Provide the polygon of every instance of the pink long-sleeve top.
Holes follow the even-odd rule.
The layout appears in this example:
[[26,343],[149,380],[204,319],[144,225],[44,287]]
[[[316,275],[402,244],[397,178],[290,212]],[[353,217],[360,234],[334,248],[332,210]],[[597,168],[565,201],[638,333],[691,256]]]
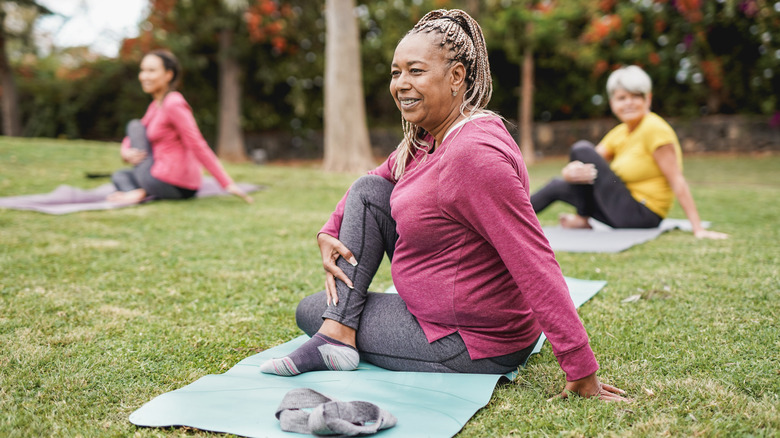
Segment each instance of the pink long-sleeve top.
[[[395,153],[369,174],[379,175],[396,184],[390,199],[391,213],[397,224],[398,239],[391,268],[394,284],[410,311],[417,319],[430,343],[457,331],[462,337],[473,360],[517,352],[531,345],[543,330],[551,344],[555,355],[568,380],[577,380],[596,372],[598,365],[558,264],[533,210],[529,198],[529,177],[518,147],[500,119],[493,115],[473,119],[448,133],[442,143],[422,161],[423,151],[411,161],[399,182],[393,178]],[[345,196],[321,231],[337,238],[344,210]]]
[[[153,100],[140,122],[146,127],[147,136],[152,146],[154,162],[151,168],[151,175],[164,182],[190,190],[197,190],[201,184],[203,166],[224,188],[233,182],[203,137],[196,123],[190,106],[179,92],[169,92],[160,104]],[[130,148],[130,138],[125,137],[122,143],[122,148]]]

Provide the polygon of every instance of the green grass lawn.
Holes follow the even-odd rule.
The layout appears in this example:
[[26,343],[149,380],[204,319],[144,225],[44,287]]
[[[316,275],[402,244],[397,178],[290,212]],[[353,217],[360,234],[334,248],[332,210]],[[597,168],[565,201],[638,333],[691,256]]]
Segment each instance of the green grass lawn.
[[[128,422],[128,414],[157,395],[184,386],[206,374],[224,372],[243,358],[300,335],[292,316],[299,299],[322,288],[324,279],[314,235],[356,175],[336,175],[305,167],[228,165],[235,180],[263,184],[268,188],[256,194],[253,206],[229,196],[182,202],[158,202],[134,208],[56,216],[0,209],[0,436],[208,436],[193,430],[137,428]],[[779,436],[780,422],[780,156],[755,157],[687,157],[685,171],[702,216],[732,237],[725,241],[701,241],[679,230],[619,254],[557,254],[565,276],[608,281],[606,288],[579,310],[600,363],[602,380],[626,389],[636,402],[621,406],[582,399],[546,401],[563,387],[564,377],[548,344],[511,383],[500,385],[488,406],[477,413],[458,436]],[[0,196],[49,192],[61,183],[90,188],[107,181],[85,179],[84,172],[110,172],[121,167],[116,144],[68,141],[0,138]],[[542,185],[564,165],[562,160],[547,160],[529,169],[534,187]],[[542,223],[553,223],[566,206],[558,205],[541,215]],[[385,265],[375,281],[375,290],[390,286],[389,270]],[[622,302],[635,293],[644,297],[636,302]],[[670,216],[684,217],[677,205]]]

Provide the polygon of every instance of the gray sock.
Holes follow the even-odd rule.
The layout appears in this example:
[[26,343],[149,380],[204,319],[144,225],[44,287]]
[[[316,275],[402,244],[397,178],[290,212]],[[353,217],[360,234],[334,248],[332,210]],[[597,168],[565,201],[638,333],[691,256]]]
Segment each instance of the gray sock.
[[261,365],[260,372],[285,376],[294,376],[305,372],[329,370],[338,371],[350,371],[356,369],[359,363],[359,353],[355,348],[317,332],[312,338],[286,357],[272,359]]

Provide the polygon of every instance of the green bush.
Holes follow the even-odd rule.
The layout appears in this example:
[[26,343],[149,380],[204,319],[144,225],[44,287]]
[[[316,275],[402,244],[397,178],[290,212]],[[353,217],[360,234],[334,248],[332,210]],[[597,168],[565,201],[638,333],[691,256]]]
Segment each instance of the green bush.
[[[778,111],[780,83],[780,34],[771,30],[780,27],[780,8],[761,1],[668,2],[657,0],[610,1],[562,0],[555,2],[535,2],[527,0],[494,0],[479,2],[479,20],[488,39],[495,91],[490,107],[512,120],[517,113],[522,55],[527,44],[534,45],[535,73],[534,119],[542,121],[580,119],[609,115],[604,85],[611,70],[625,64],[641,64],[654,80],[654,110],[666,116],[696,117],[701,114],[732,113],[772,115]],[[270,13],[251,23],[210,0],[177,1],[169,12],[154,10],[143,27],[148,34],[150,47],[166,46],[179,56],[185,71],[181,87],[207,140],[215,140],[218,120],[218,65],[216,29],[232,25],[236,42],[231,52],[242,66],[242,126],[248,134],[271,131],[284,133],[294,139],[288,147],[308,156],[318,151],[314,139],[322,129],[325,25],[323,0],[258,1],[249,4],[288,8],[288,14]],[[17,66],[25,134],[31,136],[119,140],[127,120],[142,116],[149,101],[137,85],[137,65],[143,52],[139,49],[119,59],[99,59],[68,70],[56,56],[40,60],[33,66]],[[389,67],[396,44],[421,16],[433,8],[465,7],[472,2],[452,0],[378,1],[359,0],[356,11],[361,29],[363,78],[369,124],[373,128],[398,127],[399,114],[388,91]],[[253,38],[261,27],[281,23],[276,37]],[[526,22],[534,23],[533,33],[525,34]]]

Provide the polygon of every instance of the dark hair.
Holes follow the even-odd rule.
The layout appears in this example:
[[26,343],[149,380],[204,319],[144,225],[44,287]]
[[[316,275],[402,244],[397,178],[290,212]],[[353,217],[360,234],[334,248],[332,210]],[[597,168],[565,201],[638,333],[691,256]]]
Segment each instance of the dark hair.
[[164,49],[158,49],[150,52],[146,55],[152,55],[156,56],[162,60],[164,69],[173,72],[173,76],[169,83],[169,87],[174,90],[180,78],[181,70],[180,63],[173,53]]

